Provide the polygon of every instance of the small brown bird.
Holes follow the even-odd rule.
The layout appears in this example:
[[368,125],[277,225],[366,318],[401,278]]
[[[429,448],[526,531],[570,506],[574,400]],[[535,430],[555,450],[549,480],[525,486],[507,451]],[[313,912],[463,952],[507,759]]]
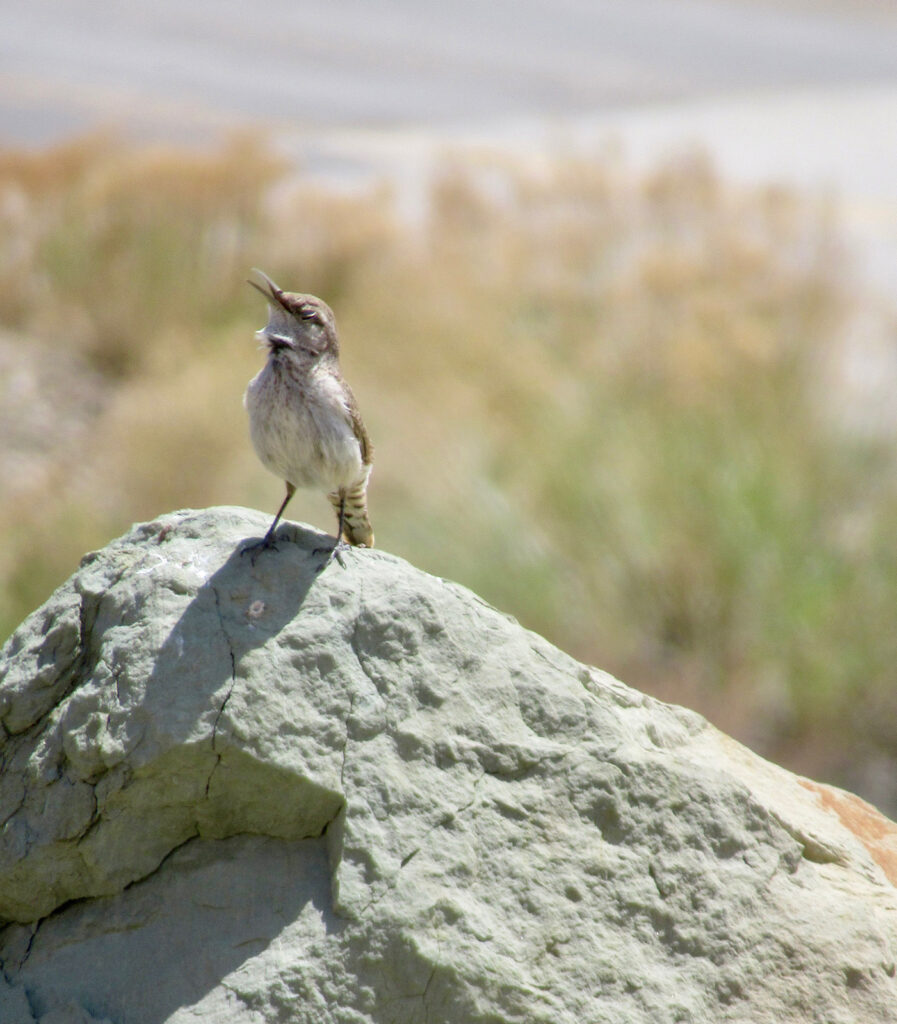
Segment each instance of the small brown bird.
[[338,340],[333,313],[326,303],[313,295],[285,292],[261,271],[255,270],[265,284],[249,281],[268,301],[269,321],[255,337],[268,346],[268,359],[262,370],[250,381],[243,400],[249,416],[251,442],[263,465],[286,482],[286,495],[266,535],[254,548],[271,547],[277,524],[297,487],[325,491],[338,516],[336,551],[345,537],[351,545],[373,547],[374,537],[367,510],[367,485],[372,466],[373,447],[367,434],[354,395],[340,373]]

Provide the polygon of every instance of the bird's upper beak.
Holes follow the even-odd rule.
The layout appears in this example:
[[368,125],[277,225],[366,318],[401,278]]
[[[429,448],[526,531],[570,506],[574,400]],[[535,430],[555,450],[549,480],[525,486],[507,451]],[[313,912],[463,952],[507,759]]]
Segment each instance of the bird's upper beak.
[[267,325],[260,331],[256,332],[256,337],[259,342],[267,344],[272,352],[284,348],[295,349],[294,331],[295,327],[293,318],[285,304],[283,297],[285,293],[263,271],[253,268],[253,272],[263,278],[264,286],[251,279],[247,282],[258,290],[268,301],[269,319]]
[[278,306],[283,306],[283,299],[284,291],[271,280],[264,272],[257,268],[253,268],[251,272],[258,275],[264,280],[264,286],[251,279],[246,282],[255,288],[270,302],[274,302]]

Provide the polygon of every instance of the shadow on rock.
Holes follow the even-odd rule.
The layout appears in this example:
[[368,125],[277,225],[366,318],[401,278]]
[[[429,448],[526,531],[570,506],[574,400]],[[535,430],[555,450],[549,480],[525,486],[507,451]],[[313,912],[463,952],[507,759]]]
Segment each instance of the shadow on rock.
[[[276,547],[244,554],[255,538],[243,539],[226,560],[197,591],[163,642],[146,685],[145,703],[149,711],[163,701],[170,732],[172,724],[171,694],[178,693],[178,723],[183,739],[194,731],[197,721],[222,712],[244,656],[271,640],[297,615],[309,591],[326,563],[327,554],[320,554],[322,535],[287,523],[278,530]],[[213,700],[215,694],[223,695],[217,703]]]
[[214,841],[193,840],[174,852],[154,874],[114,897],[72,906],[51,917],[38,932],[18,981],[38,990],[41,1014],[77,1000],[96,1016],[138,1024],[160,1024],[181,1007],[195,1006],[217,989],[217,998],[205,1009],[210,1019],[226,1020],[229,1008],[222,979],[229,977],[237,990],[252,992],[253,974],[239,971],[242,965],[258,957],[263,974],[269,956],[278,961],[276,948],[266,953],[284,929],[301,916],[307,936],[323,936],[333,928],[326,849],[323,840],[288,842],[249,835]]

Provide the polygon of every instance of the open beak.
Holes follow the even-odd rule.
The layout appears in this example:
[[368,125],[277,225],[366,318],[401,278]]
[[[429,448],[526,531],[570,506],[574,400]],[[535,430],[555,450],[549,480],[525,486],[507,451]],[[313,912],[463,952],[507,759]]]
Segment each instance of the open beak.
[[257,268],[252,268],[252,272],[260,276],[267,287],[264,287],[252,279],[248,279],[248,283],[262,294],[269,302],[272,300],[282,307],[283,303],[282,297],[284,294],[283,289],[279,288],[264,272]]
[[269,346],[270,351],[274,352],[284,348],[296,348],[290,329],[292,317],[284,302],[284,291],[280,288],[263,272],[257,268],[253,268],[253,273],[259,275],[264,280],[264,286],[251,279],[247,282],[264,296],[268,303],[269,319],[265,328],[255,333],[258,341]]

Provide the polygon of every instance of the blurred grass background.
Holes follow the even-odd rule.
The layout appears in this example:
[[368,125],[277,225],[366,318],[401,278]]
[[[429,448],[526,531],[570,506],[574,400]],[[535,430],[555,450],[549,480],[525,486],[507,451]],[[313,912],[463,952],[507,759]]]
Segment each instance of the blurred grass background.
[[[74,570],[83,551],[103,545],[134,522],[185,506],[244,504],[274,512],[283,490],[251,453],[240,397],[263,358],[251,337],[266,317],[258,296],[244,284],[249,267],[260,266],[285,287],[317,293],[335,307],[348,375],[378,450],[369,503],[379,544],[429,571],[460,581],[580,659],[599,665],[647,692],[694,707],[760,752],[798,771],[846,786],[897,814],[897,493],[894,450],[885,432],[859,431],[840,413],[841,330],[853,304],[833,213],[782,191],[727,188],[701,158],[681,159],[638,179],[614,155],[566,156],[532,165],[488,155],[447,154],[418,223],[402,219],[387,188],[347,194],[318,187],[277,158],[261,139],[240,136],[215,153],[134,145],[96,135],[44,151],[0,150],[0,479],[0,627],[4,636]],[[332,515],[323,495],[298,495],[289,513],[330,531]]]

